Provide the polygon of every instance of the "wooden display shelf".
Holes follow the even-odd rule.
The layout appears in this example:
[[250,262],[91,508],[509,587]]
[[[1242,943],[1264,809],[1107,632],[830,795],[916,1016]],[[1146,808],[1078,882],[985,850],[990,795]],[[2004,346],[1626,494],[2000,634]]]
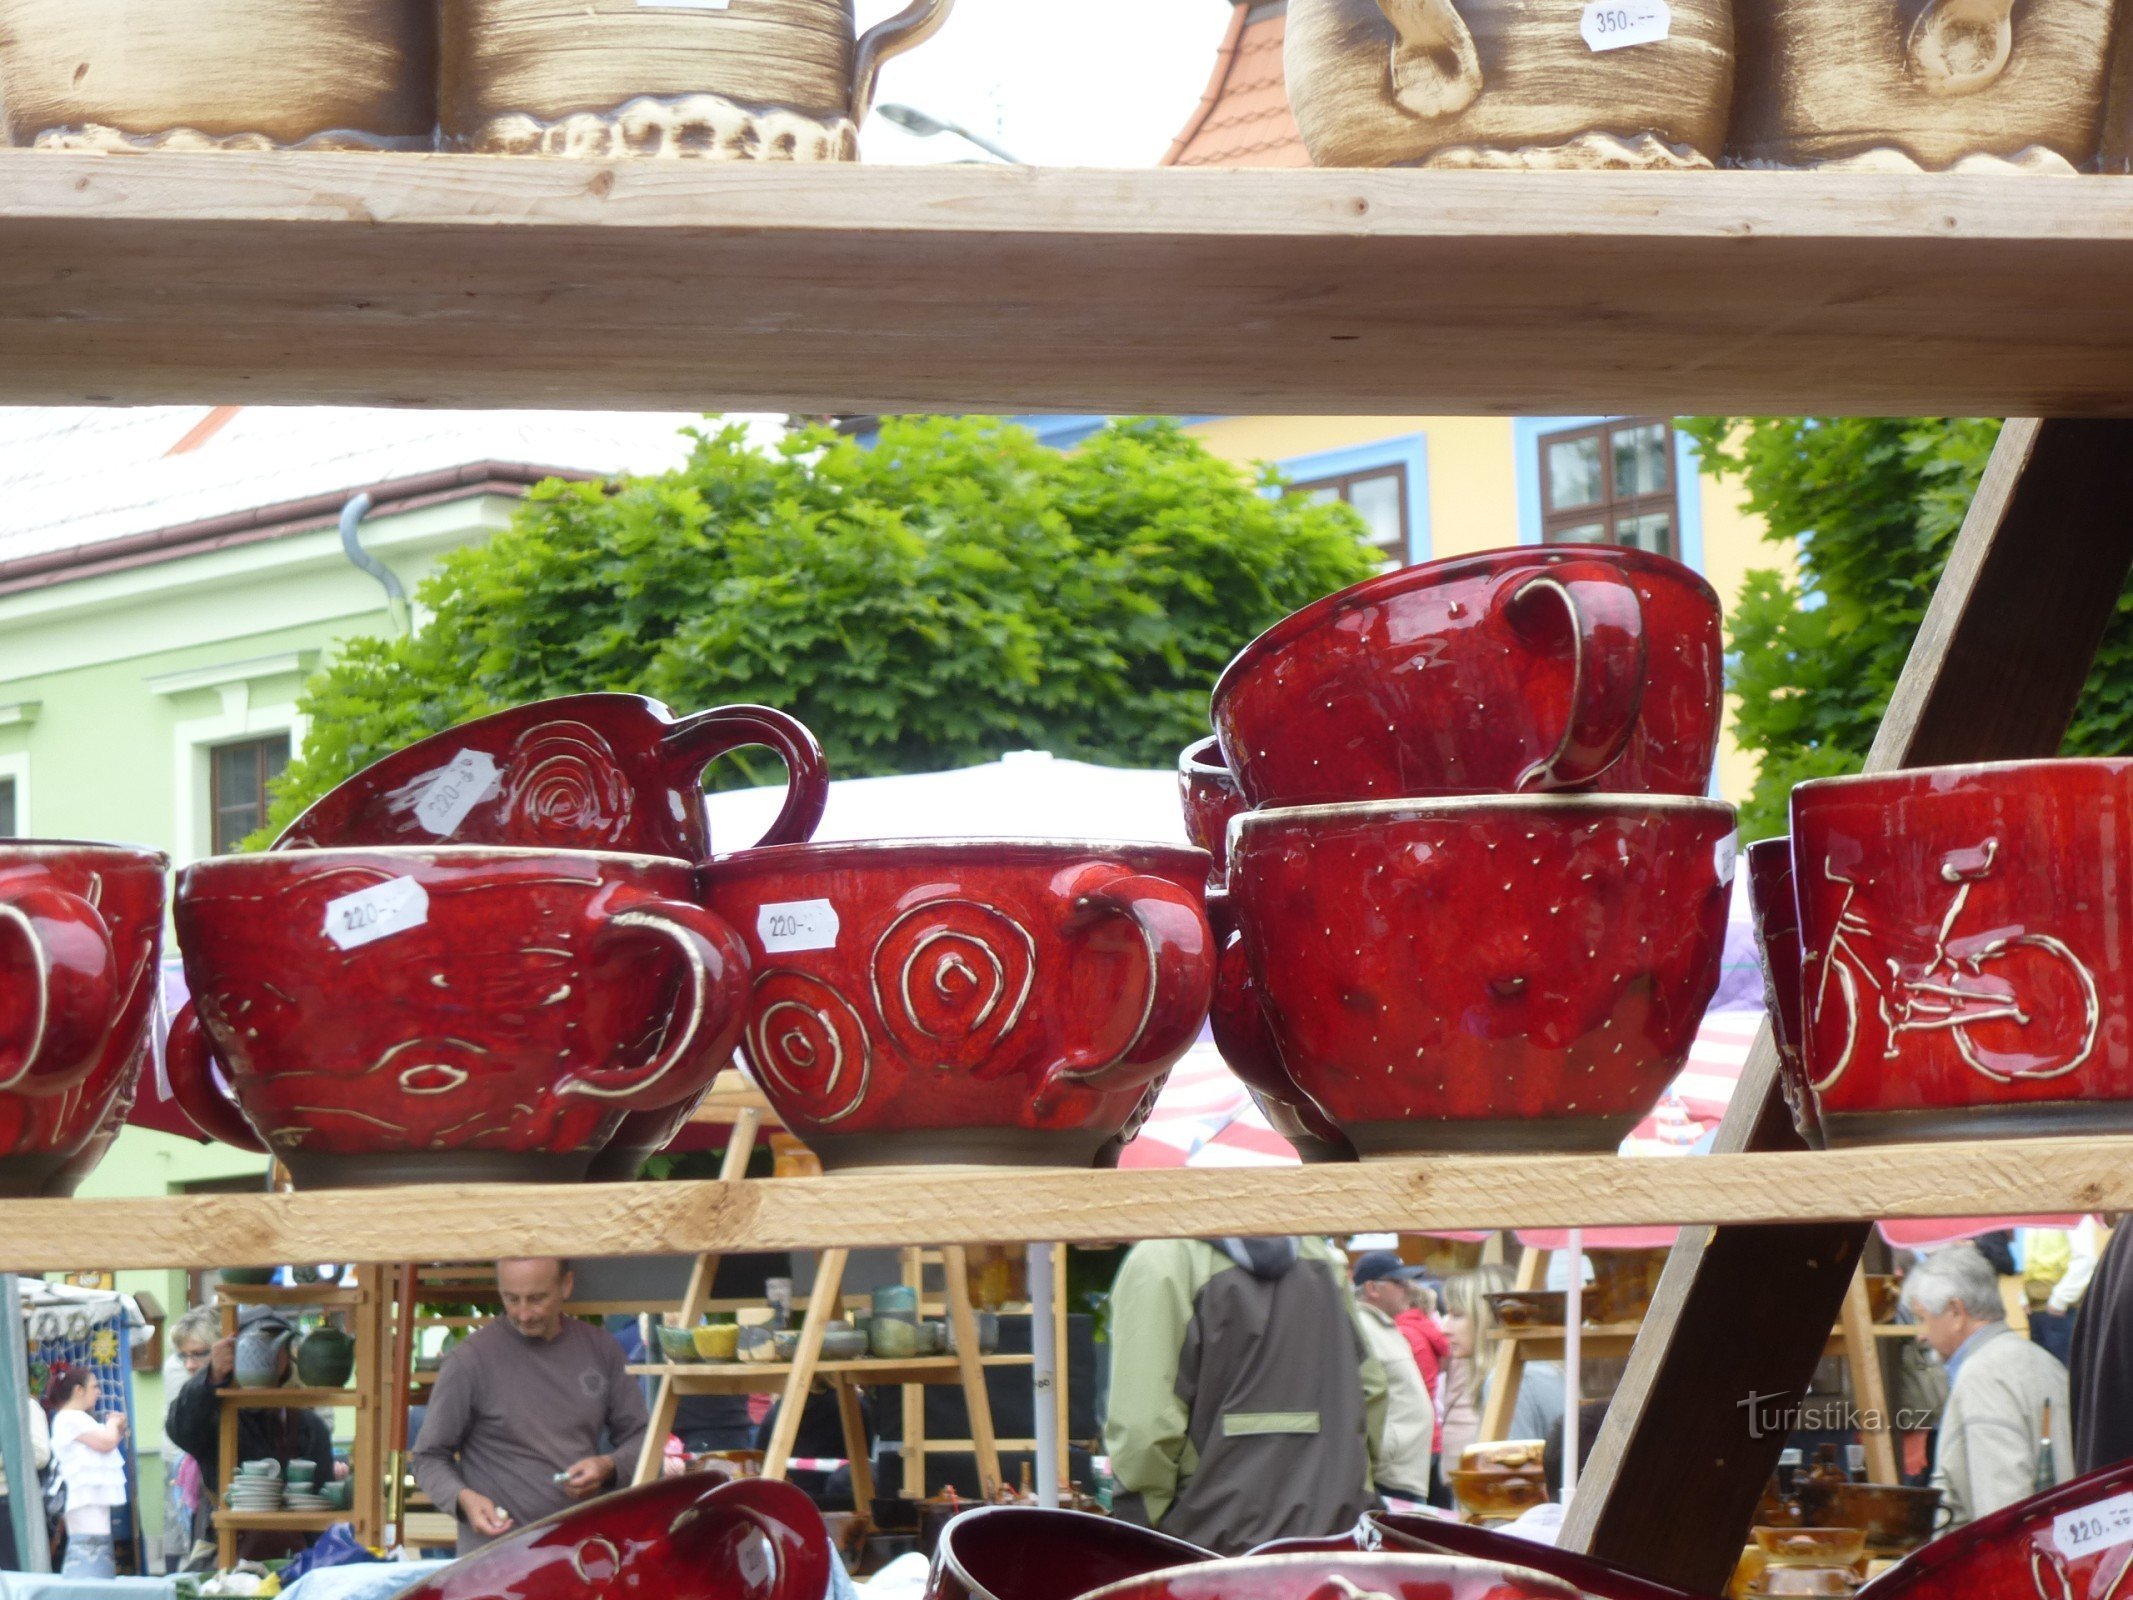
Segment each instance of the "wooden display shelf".
[[944,1168],[799,1179],[566,1186],[429,1186],[347,1193],[9,1201],[0,1235],[0,1270],[35,1271],[87,1260],[129,1269],[338,1256],[385,1260],[534,1253],[629,1255],[901,1246],[912,1235],[1006,1243],[1091,1242],[1209,1235],[1933,1218],[1974,1213],[1983,1194],[2001,1211],[2039,1214],[2133,1209],[2133,1136],[1713,1155],[1669,1161],[1582,1156],[1436,1157],[1289,1169],[1059,1171]]
[[[792,1363],[733,1363],[631,1365],[628,1370],[632,1375],[668,1378],[685,1394],[763,1393],[781,1390],[794,1369]],[[944,1385],[962,1382],[961,1364],[952,1354],[903,1360],[876,1358],[845,1361],[820,1360],[811,1369],[817,1377],[841,1379],[861,1386]],[[980,1356],[980,1367],[1030,1367],[1034,1359],[1027,1353]]]
[[354,1388],[333,1389],[294,1387],[268,1388],[242,1388],[228,1387],[216,1392],[222,1404],[235,1408],[317,1409],[326,1408],[358,1408],[366,1403],[366,1396]]
[[327,1310],[354,1307],[361,1303],[361,1291],[353,1286],[331,1285],[238,1285],[218,1283],[214,1286],[217,1303],[318,1309]]
[[335,1523],[350,1521],[352,1513],[344,1510],[312,1511],[238,1512],[218,1508],[212,1515],[216,1528],[234,1531],[262,1531],[321,1532]]
[[0,157],[0,403],[703,407],[796,412],[957,411],[1531,414],[1727,412],[1999,415],[2133,413],[2133,316],[2120,289],[2133,270],[2133,179],[2034,181],[1940,175],[1097,170],[577,161],[354,153],[85,155],[21,149]]

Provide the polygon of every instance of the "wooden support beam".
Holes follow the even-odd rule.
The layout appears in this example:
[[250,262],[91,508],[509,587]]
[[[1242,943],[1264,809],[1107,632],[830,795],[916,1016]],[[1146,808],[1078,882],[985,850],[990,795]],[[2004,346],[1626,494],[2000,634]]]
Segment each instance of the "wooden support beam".
[[[1862,1223],[1811,1221],[1796,1225],[1689,1229],[1677,1244],[1561,1535],[1564,1547],[1598,1554],[1689,1589],[1715,1592],[1733,1570],[1757,1499],[1785,1439],[1756,1425],[1758,1416],[1798,1404],[1856,1271],[1867,1231]],[[1868,771],[2056,753],[2133,563],[2133,425],[2123,421],[2011,419],[2004,429],[1897,687],[1866,767]],[[1777,1086],[1777,1058],[1766,1026],[1745,1068],[1715,1144],[1718,1152],[1798,1150]],[[1922,1146],[1915,1155],[1954,1166],[1987,1146]],[[2024,1193],[2013,1183],[1980,1187],[1946,1214],[1970,1214],[1979,1197]],[[1820,1173],[1831,1160],[1869,1152],[1803,1154]],[[1859,1217],[1888,1213],[1868,1204]],[[2068,1210],[2099,1209],[2086,1199]]]

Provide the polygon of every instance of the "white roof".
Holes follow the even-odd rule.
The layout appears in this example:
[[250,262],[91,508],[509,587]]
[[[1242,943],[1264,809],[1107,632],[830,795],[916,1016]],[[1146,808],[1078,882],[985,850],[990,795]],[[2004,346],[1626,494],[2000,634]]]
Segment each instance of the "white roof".
[[[488,461],[593,473],[658,471],[681,463],[687,451],[679,429],[698,420],[692,413],[470,412],[302,407],[205,408],[0,408],[0,561],[43,555],[325,494],[351,493],[391,480]],[[182,453],[171,452],[197,430],[204,436]]]

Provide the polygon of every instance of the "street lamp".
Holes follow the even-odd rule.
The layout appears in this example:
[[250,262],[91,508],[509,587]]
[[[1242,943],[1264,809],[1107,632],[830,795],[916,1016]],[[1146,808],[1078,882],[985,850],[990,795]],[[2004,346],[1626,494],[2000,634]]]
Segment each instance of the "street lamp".
[[951,133],[1004,162],[1013,165],[1026,164],[1008,150],[956,123],[936,118],[914,107],[898,103],[880,103],[875,110],[893,124],[918,137],[930,137]]

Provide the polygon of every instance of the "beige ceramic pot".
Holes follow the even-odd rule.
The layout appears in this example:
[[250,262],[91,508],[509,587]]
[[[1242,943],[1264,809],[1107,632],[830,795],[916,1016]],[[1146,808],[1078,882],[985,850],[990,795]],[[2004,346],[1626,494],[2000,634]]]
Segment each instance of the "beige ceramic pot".
[[63,148],[155,147],[254,150],[281,147],[430,148],[434,141],[436,79],[435,5],[416,0],[43,0],[0,0],[0,102],[8,143]]
[[929,38],[945,20],[953,0],[914,0],[903,11],[858,37],[850,0],[444,0],[441,120],[447,145],[475,152],[603,157],[636,155],[775,160],[852,160],[881,63]]
[[2104,120],[2116,27],[2114,0],[1771,0],[1741,8],[1741,71],[1729,155],[1738,164],[1883,170],[2011,169],[2063,173],[2093,166],[2105,141]]
[[1292,108],[1314,160],[1319,166],[1386,166],[1698,168],[1714,165],[1724,141],[1735,65],[1731,0],[1677,0],[1657,8],[1630,0],[1595,8],[1580,0],[1290,0],[1286,37],[1286,70]]

